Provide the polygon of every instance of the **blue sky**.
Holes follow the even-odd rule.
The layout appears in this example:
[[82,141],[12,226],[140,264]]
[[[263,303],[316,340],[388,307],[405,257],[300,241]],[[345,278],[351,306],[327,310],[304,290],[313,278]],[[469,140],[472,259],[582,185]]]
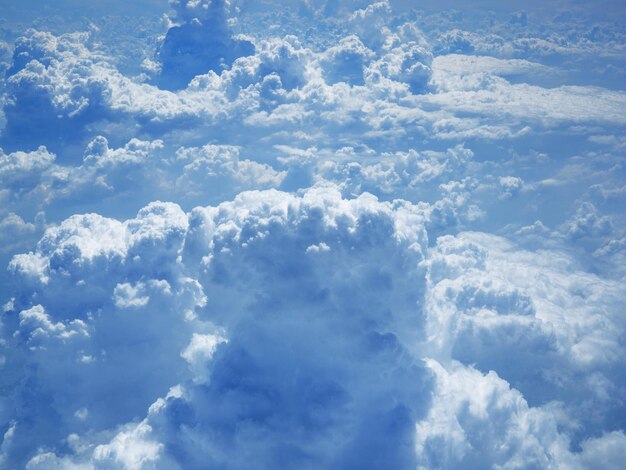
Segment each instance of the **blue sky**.
[[289,2],[208,0],[57,2],[0,0],[0,462],[0,468],[61,469],[326,468],[620,468],[626,456],[626,315],[626,166],[626,10],[621,2],[442,2],[293,0]]

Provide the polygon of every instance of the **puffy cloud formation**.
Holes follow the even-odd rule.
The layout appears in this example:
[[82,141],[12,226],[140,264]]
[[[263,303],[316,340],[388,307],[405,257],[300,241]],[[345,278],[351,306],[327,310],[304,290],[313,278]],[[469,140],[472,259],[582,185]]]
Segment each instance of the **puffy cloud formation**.
[[237,57],[252,55],[255,47],[249,40],[234,37],[229,26],[229,16],[230,2],[226,0],[171,0],[170,5],[175,13],[173,21],[180,24],[173,24],[167,32],[158,52],[161,68],[159,82],[161,86],[170,89],[183,89],[194,76],[212,71],[218,72],[231,65]]
[[[125,224],[93,214],[71,217],[57,227],[47,230],[34,253],[17,256],[12,260],[11,269],[21,280],[21,287],[4,318],[4,328],[13,330],[6,345],[17,354],[11,355],[6,367],[18,374],[10,379],[19,385],[9,399],[18,414],[10,418],[16,427],[10,440],[5,439],[3,452],[6,464],[11,466],[26,462],[31,452],[28,440],[35,439],[37,446],[64,449],[69,435],[103,431],[134,418],[157,397],[156,390],[167,390],[175,375],[179,381],[184,375],[184,362],[180,355],[188,340],[190,321],[185,320],[186,314],[205,301],[200,287],[196,282],[181,275],[176,260],[184,239],[188,224],[186,215],[175,204],[153,203]],[[68,289],[73,290],[71,309],[64,300]],[[126,372],[117,380],[111,380],[121,370]],[[161,336],[164,331],[170,331],[167,342]],[[21,305],[32,304],[33,295],[37,304],[27,308]]]
[[326,50],[322,58],[323,74],[327,83],[332,84],[343,82],[353,85],[364,85],[364,69],[372,60],[376,56],[375,53],[366,47],[357,36],[353,35],[341,39],[337,45]]
[[417,449],[420,459],[418,468],[469,468],[484,467],[519,468],[532,467],[541,468],[562,467],[582,469],[600,465],[609,468],[619,468],[619,460],[623,458],[626,436],[622,431],[610,432],[598,437],[589,438],[581,443],[581,452],[571,453],[568,439],[559,430],[571,423],[565,422],[558,404],[551,404],[541,407],[530,407],[521,394],[492,371],[484,375],[472,368],[466,368],[453,363],[450,372],[435,361],[430,361],[429,366],[437,375],[437,388],[436,397],[427,419],[417,425]]
[[[381,203],[368,195],[344,201],[336,189],[321,187],[298,197],[279,192],[243,193],[232,202],[192,211],[187,217],[175,204],[153,203],[124,223],[94,215],[74,216],[46,232],[34,253],[15,257],[10,266],[23,288],[6,315],[12,349],[24,351],[23,362],[13,365],[21,380],[39,384],[30,396],[14,396],[19,414],[10,418],[18,423],[4,455],[8,462],[31,460],[26,443],[33,438],[62,456],[67,435],[84,433],[87,422],[91,432],[109,430],[145,413],[155,399],[146,422],[153,444],[121,445],[142,430],[120,435],[94,453],[93,458],[126,463],[136,446],[166,450],[164,455],[182,467],[197,466],[207,459],[215,465],[239,466],[254,457],[262,465],[270,465],[286,459],[294,464],[359,464],[377,458],[403,465],[416,459],[410,445],[414,421],[424,414],[430,377],[411,352],[412,343],[421,336],[424,271],[420,266],[426,247],[423,211],[407,203]],[[63,294],[72,285],[73,309],[64,307]],[[181,383],[181,396],[164,397],[168,388]],[[107,372],[120,368],[127,372],[117,379]],[[236,449],[236,461],[223,445]],[[71,374],[76,386],[66,389]],[[181,427],[189,429],[183,435],[173,431]],[[55,432],[47,429],[54,416]],[[40,454],[30,464],[46,460]],[[34,403],[45,409],[32,410]],[[52,398],[45,406],[43,396]]]
[[[141,204],[156,199],[173,198],[187,202],[213,201],[218,202],[243,190],[279,187],[286,176],[285,171],[278,171],[269,165],[240,158],[240,147],[225,145],[208,145],[201,147],[181,147],[170,154],[161,140],[147,141],[132,139],[121,148],[110,148],[106,138],[97,135],[85,148],[81,164],[77,166],[58,164],[56,156],[43,147],[33,152],[15,152],[8,154],[0,154],[0,181],[5,189],[0,194],[5,207],[0,213],[14,211],[30,213],[34,209],[54,214],[61,212],[67,205],[78,206],[88,203],[93,207],[109,207],[124,204],[124,200],[131,194]],[[18,221],[14,212],[12,226]]]
[[[434,57],[428,39],[415,21],[390,23],[380,41],[373,44],[359,28],[334,44],[313,48],[294,35],[270,36],[255,40],[254,52],[235,54],[237,42],[227,24],[227,5],[222,2],[175,3],[182,25],[170,27],[161,47],[163,88],[175,88],[174,92],[155,87],[146,76],[128,77],[120,72],[94,39],[95,33],[74,33],[58,35],[30,30],[17,39],[11,66],[7,73],[4,107],[6,123],[1,142],[9,151],[33,149],[42,144],[52,151],[77,154],[77,149],[87,144],[95,132],[120,145],[141,133],[143,137],[158,138],[173,137],[179,145],[187,145],[190,137],[198,144],[225,136],[251,135],[281,144],[290,143],[284,132],[308,134],[311,129],[321,129],[326,137],[337,128],[343,129],[341,146],[363,140],[369,145],[398,147],[398,133],[412,129],[415,138],[441,140],[520,137],[532,130],[554,130],[566,126],[588,125],[623,126],[623,91],[579,85],[544,86],[557,78],[550,68],[528,60],[454,55]],[[365,25],[378,23],[367,15],[385,19],[378,7],[353,15]],[[234,54],[223,68],[205,65],[213,60],[201,54],[229,54]],[[212,24],[220,18],[219,33],[194,32]],[[216,36],[227,43],[200,47],[197,41],[213,41]],[[184,84],[167,86],[169,72],[175,81],[184,77]],[[35,133],[39,137],[36,147],[29,141]],[[520,76],[529,76],[529,82],[517,83]],[[184,53],[186,46],[197,55]],[[172,40],[170,55],[164,53]]]
[[0,46],[0,409],[0,467],[37,469],[336,468],[621,468],[626,457],[625,295],[626,265],[625,166],[624,14],[604,0],[593,4],[530,5],[442,2],[418,8],[406,2],[180,0],[123,2],[77,4],[62,0],[35,12],[28,1],[8,6]]
[[177,161],[183,164],[181,176],[177,178],[176,183],[179,192],[187,197],[201,197],[206,199],[207,187],[219,198],[245,189],[256,188],[279,187],[286,176],[286,172],[274,170],[271,166],[253,161],[240,159],[238,147],[228,146],[207,145],[200,148],[182,148],[177,151]]
[[[320,186],[297,196],[275,191],[242,193],[231,202],[183,213],[174,203],[152,203],[125,223],[93,215],[74,216],[46,232],[33,253],[16,256],[10,266],[21,287],[4,314],[5,346],[16,352],[5,365],[20,384],[7,400],[16,411],[6,416],[11,426],[3,444],[4,462],[28,462],[29,469],[60,465],[184,468],[206,465],[235,468],[253,460],[262,468],[285,462],[297,466],[343,466],[393,463],[395,467],[436,467],[515,466],[532,460],[539,466],[563,465],[578,468],[621,455],[626,438],[621,431],[607,432],[623,419],[621,405],[610,398],[624,393],[624,382],[619,370],[624,351],[621,286],[571,268],[572,259],[553,251],[537,254],[521,251],[505,239],[478,233],[441,237],[429,253],[423,209],[405,202],[383,203],[368,195],[346,201],[334,187]],[[69,289],[74,294],[71,310],[63,298]]]
[[388,27],[389,21],[391,17],[391,5],[388,0],[384,0],[379,2],[373,2],[364,8],[354,11],[349,18],[351,25],[365,44],[374,49],[378,49],[383,46],[390,31]]
[[[429,338],[445,355],[486,372],[495,371],[522,394],[528,403],[546,408],[550,419],[558,419],[552,427],[570,429],[565,448],[571,440],[577,446],[581,440],[602,434],[601,430],[614,430],[623,417],[622,403],[624,391],[623,375],[618,371],[625,351],[622,336],[625,325],[620,313],[624,295],[619,282],[606,280],[577,270],[571,259],[557,252],[533,253],[518,250],[505,240],[479,233],[468,233],[458,237],[442,237],[430,259]],[[561,411],[555,414],[553,406],[558,406]]]

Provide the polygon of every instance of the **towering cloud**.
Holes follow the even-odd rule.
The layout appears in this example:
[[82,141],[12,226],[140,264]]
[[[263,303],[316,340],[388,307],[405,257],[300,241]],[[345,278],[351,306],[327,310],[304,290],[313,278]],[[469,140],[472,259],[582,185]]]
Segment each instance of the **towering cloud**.
[[608,0],[525,6],[447,1],[417,7],[405,1],[312,1],[176,0],[152,0],[92,2],[61,0],[44,5],[37,20],[29,1],[7,4],[0,48],[0,468],[50,469],[429,468],[621,468],[626,457],[626,318],[625,138],[626,115],[624,14]]
[[229,24],[230,4],[229,0],[169,0],[175,15],[172,19],[174,23],[167,32],[158,52],[158,57],[161,63],[159,82],[160,86],[169,89],[183,89],[194,76],[213,71],[219,73],[231,65],[236,58],[254,54],[255,47],[249,40],[235,37],[232,32]]
[[[281,192],[245,193],[221,206],[195,209],[188,217],[174,204],[154,203],[141,210],[136,218],[123,223],[93,215],[75,216],[45,234],[35,253],[17,256],[10,265],[23,289],[6,314],[11,348],[24,354],[11,368],[20,379],[36,385],[27,396],[19,392],[12,400],[19,411],[10,418],[18,423],[5,452],[6,462],[24,462],[33,457],[26,442],[34,440],[63,454],[62,440],[71,433],[90,440],[83,432],[113,428],[147,412],[151,403],[179,382],[183,391],[153,405],[148,420],[159,444],[181,467],[198,466],[204,461],[236,468],[253,458],[261,465],[275,465],[281,461],[310,465],[358,465],[375,458],[404,465],[416,459],[410,445],[414,421],[424,414],[428,404],[429,374],[411,350],[422,334],[424,271],[418,264],[423,260],[426,240],[421,210],[406,203],[384,204],[369,196],[344,201],[335,189],[321,187],[296,197]],[[67,308],[64,292],[73,291],[71,309]],[[182,426],[189,430],[184,435],[173,431]]]

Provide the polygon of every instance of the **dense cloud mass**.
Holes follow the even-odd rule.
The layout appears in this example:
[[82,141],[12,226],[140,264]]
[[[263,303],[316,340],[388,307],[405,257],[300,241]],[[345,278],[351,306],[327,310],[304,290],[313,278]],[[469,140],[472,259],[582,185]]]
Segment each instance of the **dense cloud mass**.
[[230,67],[235,59],[254,54],[254,46],[250,41],[233,37],[228,24],[229,4],[228,0],[212,0],[208,1],[186,0],[176,0],[170,3],[175,13],[174,21],[180,21],[181,25],[175,25],[169,28],[159,50],[158,55],[161,64],[160,83],[164,88],[173,89],[184,88],[192,78],[210,70],[220,72],[223,68]]
[[626,455],[626,302],[625,125],[626,10],[612,1],[519,6],[478,1],[425,5],[389,0],[375,2],[175,0],[79,4],[64,0],[39,10],[30,0],[10,7],[0,18],[0,328],[0,467],[37,469],[444,468],[621,468]]

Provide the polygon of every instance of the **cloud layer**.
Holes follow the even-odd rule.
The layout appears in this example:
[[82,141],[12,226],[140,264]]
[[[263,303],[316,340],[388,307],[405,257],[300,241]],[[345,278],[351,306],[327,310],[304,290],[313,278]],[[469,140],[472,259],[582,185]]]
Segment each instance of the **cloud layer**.
[[68,1],[47,8],[67,14],[32,21],[30,2],[10,10],[13,21],[0,24],[0,263],[7,268],[0,275],[0,467],[37,469],[340,468],[620,468],[626,455],[625,294],[626,227],[623,153],[626,100],[623,11],[614,5],[514,6],[435,5],[421,9],[394,1],[373,2],[175,0],[116,7],[97,5],[77,17]]

